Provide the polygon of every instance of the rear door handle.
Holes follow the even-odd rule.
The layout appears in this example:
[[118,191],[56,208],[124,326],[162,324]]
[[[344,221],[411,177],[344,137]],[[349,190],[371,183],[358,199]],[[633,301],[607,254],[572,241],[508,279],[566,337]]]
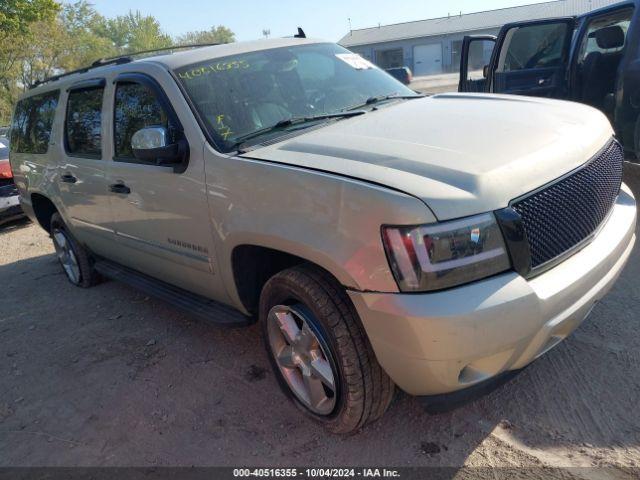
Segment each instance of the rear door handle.
[[69,183],[73,184],[77,182],[77,178],[74,176],[70,174],[65,174],[61,176],[61,181],[65,183]]
[[128,188],[125,184],[119,183],[115,184],[110,185],[109,190],[114,193],[121,194],[130,194],[131,191],[129,187]]

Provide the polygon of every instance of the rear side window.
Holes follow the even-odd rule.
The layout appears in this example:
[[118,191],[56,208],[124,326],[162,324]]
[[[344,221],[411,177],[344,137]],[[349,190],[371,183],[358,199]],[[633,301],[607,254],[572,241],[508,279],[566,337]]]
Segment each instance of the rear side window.
[[134,157],[131,145],[132,136],[140,129],[151,126],[160,126],[168,128],[168,115],[153,90],[145,85],[138,83],[119,83],[116,90],[114,116],[115,114],[115,157],[122,159],[133,159]]
[[627,9],[611,14],[597,17],[590,21],[588,28],[587,33],[583,39],[580,51],[579,63],[583,63],[590,54],[596,52],[603,54],[613,54],[621,52],[625,47],[634,9]]
[[60,91],[56,90],[24,99],[17,103],[12,124],[11,133],[11,140],[12,150],[17,153],[43,154],[47,152],[52,127]]
[[65,145],[68,154],[82,157],[101,158],[101,118],[103,94],[104,88],[99,88],[72,90],[69,94],[65,124]]

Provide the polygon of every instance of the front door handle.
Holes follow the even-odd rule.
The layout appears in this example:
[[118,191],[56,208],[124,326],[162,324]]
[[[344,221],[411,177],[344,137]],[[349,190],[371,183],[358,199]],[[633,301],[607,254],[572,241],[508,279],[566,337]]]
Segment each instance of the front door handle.
[[65,174],[61,176],[61,181],[65,183],[69,183],[73,184],[77,182],[77,178],[74,176],[70,174]]
[[119,183],[115,184],[111,184],[109,188],[111,192],[119,194],[130,194],[131,191],[129,187],[128,188],[125,184]]

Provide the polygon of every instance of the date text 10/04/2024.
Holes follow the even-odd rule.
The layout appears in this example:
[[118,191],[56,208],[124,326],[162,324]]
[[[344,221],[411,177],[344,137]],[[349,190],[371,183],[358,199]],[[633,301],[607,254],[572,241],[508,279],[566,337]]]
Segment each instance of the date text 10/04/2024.
[[359,469],[349,468],[309,468],[305,469],[287,468],[266,468],[248,469],[240,468],[233,470],[233,477],[255,477],[272,478],[276,477],[287,478],[294,478],[298,477],[309,478],[396,478],[401,476],[397,470],[382,468],[363,468]]

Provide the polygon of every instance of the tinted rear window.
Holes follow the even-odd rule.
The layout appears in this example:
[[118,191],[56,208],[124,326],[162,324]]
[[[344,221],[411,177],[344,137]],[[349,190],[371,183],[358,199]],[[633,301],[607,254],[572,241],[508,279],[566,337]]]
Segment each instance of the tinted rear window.
[[91,89],[74,90],[70,92],[68,100],[65,133],[67,153],[74,155],[93,157],[97,158],[101,156],[101,114],[102,108],[103,88],[93,88]]
[[55,111],[58,103],[59,91],[56,90],[24,99],[17,103],[12,124],[11,133],[11,138],[12,150],[17,153],[22,153],[43,154],[47,152]]

